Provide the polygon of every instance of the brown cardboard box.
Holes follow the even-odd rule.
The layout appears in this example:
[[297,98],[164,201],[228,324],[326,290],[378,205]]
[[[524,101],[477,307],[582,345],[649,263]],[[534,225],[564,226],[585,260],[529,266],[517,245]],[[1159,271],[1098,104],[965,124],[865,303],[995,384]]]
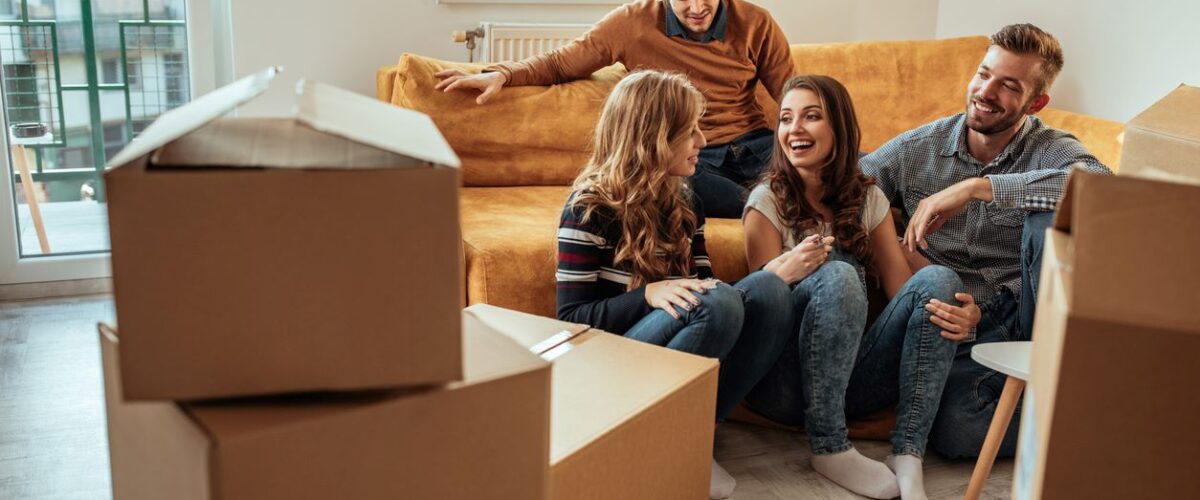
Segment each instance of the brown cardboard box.
[[458,161],[428,117],[318,83],[301,82],[297,117],[281,119],[217,118],[266,89],[275,72],[269,69],[206,95],[159,118],[112,161],[106,174],[115,300],[122,331],[121,351],[124,392],[128,399],[194,399],[319,390],[350,390],[448,382],[462,377],[460,326],[461,275],[458,206]]
[[479,304],[466,311],[553,362],[551,405],[550,493],[555,500],[597,499],[658,500],[707,498],[713,437],[718,361],[630,340],[596,329]]
[[1121,174],[1163,180],[1200,184],[1200,119],[1200,88],[1185,85],[1180,86],[1127,123],[1124,135],[1121,160]]
[[468,316],[464,318],[465,379],[439,387],[235,401],[188,404],[122,401],[117,369],[118,351],[113,332],[102,325],[101,332],[114,498],[125,500],[152,499],[220,500],[277,498],[284,499],[534,499],[546,498],[549,437],[550,365]]
[[519,344],[534,353],[540,355],[591,328],[586,325],[566,322],[485,304],[477,304],[466,308],[466,312],[474,316],[491,328],[513,339]]
[[1029,382],[1025,394],[1013,492],[1015,498],[1200,498],[1200,456],[1195,451],[1200,448],[1200,400],[1195,396],[1200,377],[1200,324],[1197,320],[1197,287],[1200,283],[1200,187],[1078,172],[1072,175],[1053,228],[1048,231],[1038,295]]

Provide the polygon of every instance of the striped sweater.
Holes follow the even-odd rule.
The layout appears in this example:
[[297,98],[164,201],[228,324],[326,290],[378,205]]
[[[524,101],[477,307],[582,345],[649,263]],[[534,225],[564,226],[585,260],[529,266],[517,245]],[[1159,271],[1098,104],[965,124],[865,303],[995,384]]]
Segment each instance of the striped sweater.
[[[617,334],[623,334],[654,309],[645,301],[645,285],[632,290],[626,290],[631,280],[630,266],[626,262],[619,266],[614,265],[615,249],[621,238],[621,229],[613,215],[602,209],[597,209],[586,223],[582,221],[583,207],[571,207],[576,193],[572,193],[562,213],[557,236],[558,247],[556,277],[557,287],[557,317],[562,320],[585,324]],[[694,211],[697,217],[697,227],[692,239],[692,261],[688,276],[671,276],[664,279],[693,278],[709,278],[713,276],[704,241],[704,215],[698,197],[692,196]]]

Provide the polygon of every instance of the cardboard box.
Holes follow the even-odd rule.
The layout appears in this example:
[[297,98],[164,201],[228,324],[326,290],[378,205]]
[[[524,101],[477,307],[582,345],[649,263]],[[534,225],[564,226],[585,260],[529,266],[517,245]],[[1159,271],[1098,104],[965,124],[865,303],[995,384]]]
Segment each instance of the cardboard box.
[[502,333],[512,335],[514,330],[520,330],[518,343],[531,347],[553,363],[551,406],[550,496],[558,500],[595,499],[650,499],[661,500],[706,498],[711,468],[718,361],[623,338],[607,332],[494,307],[474,305],[466,311],[490,325],[509,324],[517,328],[495,327]]
[[1200,88],[1186,85],[1181,85],[1165,97],[1132,119],[1126,126],[1121,158],[1121,174],[1177,182],[1200,184],[1200,119]]
[[550,406],[550,365],[468,316],[464,320],[465,380],[438,387],[383,391],[186,404],[167,402],[132,402],[122,400],[117,365],[119,355],[113,332],[102,326],[101,335],[114,499],[173,499],[185,500],[288,499],[546,499]]
[[541,355],[591,328],[586,325],[567,322],[485,304],[475,304],[464,310],[489,327],[511,338],[519,344],[534,353]]
[[296,117],[273,119],[217,118],[265,90],[275,75],[270,69],[203,96],[160,117],[112,161],[106,175],[115,300],[122,332],[121,353],[125,396],[130,399],[193,399],[322,390],[347,390],[441,383],[462,377],[460,307],[462,281],[458,208],[458,160],[428,117],[318,83],[300,82]]
[[1200,187],[1146,180],[1074,172],[1052,228],[1048,230],[1034,327],[1030,380],[1025,393],[1013,491],[1014,498],[1200,498],[1200,456],[1195,453],[1200,444],[1200,399],[1195,397],[1200,375],[1200,324],[1197,320],[1197,286],[1200,282],[1200,230]]

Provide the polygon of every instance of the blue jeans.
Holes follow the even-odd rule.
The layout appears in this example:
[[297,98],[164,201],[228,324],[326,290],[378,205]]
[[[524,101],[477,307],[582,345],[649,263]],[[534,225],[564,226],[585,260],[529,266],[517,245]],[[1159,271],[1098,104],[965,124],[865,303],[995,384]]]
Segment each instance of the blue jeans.
[[788,286],[772,272],[760,271],[748,276],[732,286],[723,283],[705,293],[696,293],[702,304],[690,311],[675,307],[681,318],[677,320],[660,309],[650,313],[626,332],[625,337],[681,351],[721,360],[718,390],[716,419],[723,420],[739,403],[776,361],[786,341],[790,316],[777,314],[788,307]]
[[749,396],[749,406],[775,421],[806,427],[814,454],[831,454],[851,449],[845,422],[847,416],[857,417],[897,404],[897,424],[892,434],[893,453],[922,456],[954,353],[954,343],[940,336],[940,329],[931,323],[924,305],[933,298],[956,304],[953,294],[964,289],[956,274],[941,266],[927,266],[907,281],[864,337],[868,301],[857,266],[844,260],[830,260],[795,286],[792,295],[797,328],[778,363]]
[[774,133],[768,128],[747,133],[726,144],[708,146],[700,151],[696,172],[689,180],[689,184],[701,201],[707,217],[726,218],[741,218],[748,191],[747,187],[755,183],[765,170],[773,150]]
[[[938,452],[950,458],[975,457],[979,454],[1007,376],[983,366],[970,359],[970,348],[979,343],[1031,340],[1045,231],[1052,222],[1053,212],[1031,212],[1026,216],[1021,247],[1021,272],[1022,280],[1020,297],[1014,297],[1011,291],[1005,289],[995,296],[979,304],[983,314],[974,343],[962,344],[958,348],[942,399],[941,408],[930,436],[930,445]],[[999,457],[1012,457],[1015,452],[1021,408],[1019,402],[998,453]]]

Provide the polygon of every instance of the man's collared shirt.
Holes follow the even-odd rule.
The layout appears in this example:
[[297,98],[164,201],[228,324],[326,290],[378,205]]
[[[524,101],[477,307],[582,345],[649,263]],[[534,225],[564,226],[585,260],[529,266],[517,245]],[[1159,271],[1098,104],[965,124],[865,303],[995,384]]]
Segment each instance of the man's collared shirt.
[[1111,174],[1110,170],[1097,159],[1071,134],[1044,125],[1037,117],[1029,116],[1019,132],[1002,152],[986,166],[969,154],[966,144],[965,114],[959,113],[904,133],[860,160],[861,171],[873,177],[893,205],[902,209],[902,222],[906,225],[921,200],[965,179],[985,176],[993,184],[993,202],[971,200],[961,213],[948,220],[937,232],[924,236],[929,248],[921,251],[932,263],[945,266],[957,272],[969,293],[979,302],[990,299],[1006,287],[1016,298],[1021,293],[1020,254],[1022,230],[1027,211],[1053,211],[1062,194],[1066,178],[1072,166],[1077,165],[1088,171]]
[[[698,41],[702,43],[706,43],[713,40],[723,40],[725,37],[727,19],[724,6],[724,2],[720,2],[712,24],[709,28]],[[665,17],[666,19],[665,31],[668,36],[676,37],[674,36],[682,37],[686,39],[692,39],[681,22],[677,17],[670,5],[670,0],[663,0],[666,13]]]

